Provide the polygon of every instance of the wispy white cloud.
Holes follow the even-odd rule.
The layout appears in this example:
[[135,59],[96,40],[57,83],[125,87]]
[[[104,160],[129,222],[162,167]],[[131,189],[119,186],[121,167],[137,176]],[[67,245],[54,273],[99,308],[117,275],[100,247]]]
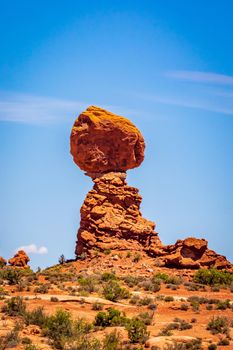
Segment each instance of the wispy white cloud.
[[10,93],[0,92],[0,121],[18,122],[35,124],[40,124],[58,122],[63,121],[72,120],[77,113],[78,112],[87,106],[84,102],[65,100],[60,99],[37,96],[32,95],[28,94],[14,93]]
[[155,95],[145,94],[137,94],[136,96],[143,99],[150,101],[153,101],[158,103],[177,106],[204,110],[212,112],[225,114],[229,115],[233,115],[233,105],[232,103],[228,104],[228,107],[224,101],[219,101],[210,100],[206,96],[206,100],[203,96],[199,99],[195,96],[191,96],[187,97],[179,96],[171,97],[173,96],[164,96],[153,94]]
[[210,72],[197,71],[181,70],[173,70],[175,71],[171,71],[165,72],[165,76],[179,80],[188,81],[199,83],[207,83],[225,85],[233,85],[233,76],[226,75]]
[[40,247],[35,244],[30,244],[28,245],[22,246],[16,249],[16,252],[20,250],[24,250],[27,254],[31,254],[30,253],[43,255],[48,253],[48,251],[47,247],[43,246],[40,246]]

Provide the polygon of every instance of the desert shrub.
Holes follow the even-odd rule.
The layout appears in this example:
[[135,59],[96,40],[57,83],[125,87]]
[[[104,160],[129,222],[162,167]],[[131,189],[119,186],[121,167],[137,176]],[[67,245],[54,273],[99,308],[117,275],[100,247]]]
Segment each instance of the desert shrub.
[[42,328],[46,326],[48,320],[48,316],[44,313],[44,311],[43,307],[39,307],[31,311],[25,311],[23,317],[26,324],[26,325],[30,325],[31,324],[36,325]]
[[216,285],[231,285],[231,284],[233,281],[233,274],[227,271],[220,271],[216,269],[212,268],[214,269],[205,270],[207,269],[201,269],[196,272],[194,276],[194,281],[199,283],[213,286]]
[[202,350],[202,339],[198,338],[193,340],[192,340],[186,343],[182,343],[174,342],[173,344],[169,344],[165,345],[164,350]]
[[207,330],[211,330],[209,331],[213,334],[223,333],[221,334],[228,334],[229,332],[229,323],[227,318],[222,316],[216,316],[218,317],[213,317],[209,322],[207,326]]
[[1,275],[2,279],[4,279],[8,281],[10,285],[16,285],[20,280],[22,276],[22,272],[19,270],[18,270],[11,268],[7,268],[1,271]]
[[133,262],[139,262],[140,261],[142,257],[140,253],[136,253],[133,258]]
[[132,296],[129,301],[130,304],[135,305],[139,303],[140,299],[141,298],[137,295],[132,295]]
[[192,310],[196,312],[199,311],[200,307],[200,305],[199,301],[192,301],[191,304]]
[[59,299],[57,297],[53,296],[50,298],[51,303],[52,302],[59,302]]
[[2,312],[3,312],[10,316],[22,316],[25,312],[26,308],[26,304],[24,303],[22,298],[17,296],[18,297],[13,297],[5,302],[5,303],[2,308]]
[[43,294],[47,294],[49,289],[49,285],[47,284],[39,284],[34,290],[35,293]]
[[146,291],[158,292],[161,288],[161,287],[160,283],[161,284],[159,280],[157,281],[156,281],[152,279],[150,280],[151,279],[147,279],[139,283],[139,287],[143,288]]
[[165,302],[170,302],[174,301],[174,297],[172,296],[166,296],[164,299]]
[[125,288],[120,286],[117,281],[113,280],[111,280],[107,282],[103,289],[103,294],[106,299],[114,302],[120,299],[126,299],[130,297],[130,292]]
[[152,303],[148,305],[148,309],[153,311],[156,310],[158,305],[154,303]]
[[105,350],[118,350],[122,349],[121,344],[120,336],[119,332],[116,331],[118,330],[114,330],[110,333],[105,335],[104,339],[103,340],[103,344],[102,349]]
[[141,320],[147,325],[151,325],[153,317],[153,313],[145,312],[144,313],[140,313],[137,317]]
[[180,307],[180,310],[185,311],[187,311],[189,309],[189,305],[186,303],[182,303]]
[[140,343],[144,344],[148,338],[149,336],[149,332],[147,331],[147,327],[143,321],[136,317],[135,317],[130,320],[130,321],[126,326],[126,328],[128,332],[128,336],[131,342],[134,343]]
[[148,296],[141,298],[138,303],[139,305],[144,306],[151,304],[153,302],[153,298],[152,298]]
[[65,338],[73,336],[72,335],[72,322],[71,315],[69,312],[62,310],[57,310],[57,312],[53,315],[49,317],[48,317],[45,328],[44,329],[44,333],[48,338],[52,340],[53,345],[58,349],[62,349],[64,345]]
[[159,272],[155,274],[152,279],[155,281],[162,281],[167,284],[178,285],[182,283],[182,282],[181,278],[174,275],[169,275],[165,273],[161,273]]
[[107,282],[111,280],[117,280],[117,275],[116,277],[115,273],[111,272],[104,272],[101,276],[101,280],[105,282]]
[[225,338],[221,339],[220,339],[218,343],[218,345],[225,346],[231,345],[230,344],[230,343],[229,339]]
[[122,326],[126,324],[128,320],[119,310],[113,308],[109,308],[106,312],[100,311],[102,312],[98,312],[95,318],[94,323],[95,326],[105,327],[112,326]]
[[211,289],[212,292],[219,292],[220,291],[220,287],[218,286],[212,286]]
[[79,291],[81,292],[85,292],[92,293],[98,290],[98,283],[97,279],[93,276],[90,276],[86,277],[80,277],[78,280],[80,286]]
[[111,249],[108,249],[104,251],[104,253],[105,255],[109,255],[111,253]]
[[231,308],[231,301],[228,299],[223,301],[218,301],[218,303],[216,305],[216,310],[225,310],[229,308]]
[[19,344],[20,340],[19,333],[19,328],[17,324],[13,329],[4,336],[0,338],[0,350],[4,350],[8,348],[13,348],[17,346]]
[[216,350],[217,349],[217,345],[213,343],[208,346],[208,350]]
[[5,298],[6,295],[8,295],[8,292],[2,287],[0,287],[0,300]]
[[103,304],[98,302],[96,302],[92,304],[92,310],[98,311],[103,310]]
[[206,306],[206,310],[210,310],[209,311],[213,309],[213,305],[211,304],[207,304]]
[[24,350],[38,350],[38,347],[36,345],[29,343],[31,344],[26,344],[24,348]]
[[133,287],[137,286],[143,279],[141,277],[133,276],[125,276],[124,278],[123,276],[123,281],[130,287],[132,288]]
[[27,337],[25,337],[21,338],[21,340],[22,344],[26,345],[27,344],[31,344],[32,342],[32,340],[31,339]]

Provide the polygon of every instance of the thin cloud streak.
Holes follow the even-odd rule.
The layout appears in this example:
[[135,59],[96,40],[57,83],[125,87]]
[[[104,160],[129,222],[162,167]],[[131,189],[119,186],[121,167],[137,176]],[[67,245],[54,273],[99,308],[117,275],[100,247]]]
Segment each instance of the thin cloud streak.
[[165,72],[165,76],[171,78],[183,81],[189,81],[199,83],[208,83],[220,85],[233,85],[233,76],[231,76],[210,72],[195,71],[183,70],[176,70],[172,71]]
[[156,95],[137,94],[137,97],[150,101],[152,101],[163,104],[172,105],[178,106],[181,107],[191,108],[205,110],[211,112],[220,113],[229,115],[233,115],[233,107],[231,108],[224,108],[224,107],[220,105],[216,105],[212,104],[208,101],[200,101],[182,98],[182,99],[175,97],[176,98],[170,97],[164,97]]
[[0,93],[0,121],[17,122],[35,124],[40,124],[66,121],[74,118],[78,111],[83,110],[87,106],[85,103],[77,101],[62,100],[54,98],[50,98],[25,94],[15,93]]

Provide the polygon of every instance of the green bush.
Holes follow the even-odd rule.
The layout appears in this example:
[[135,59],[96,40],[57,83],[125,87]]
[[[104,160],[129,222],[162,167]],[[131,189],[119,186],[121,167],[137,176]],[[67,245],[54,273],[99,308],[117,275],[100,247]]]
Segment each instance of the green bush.
[[216,350],[217,349],[217,345],[213,343],[208,346],[208,350]]
[[105,335],[104,339],[103,340],[103,345],[102,349],[105,350],[120,350],[123,348],[121,347],[120,334],[116,331],[118,330],[115,330],[110,333]]
[[46,326],[48,321],[48,317],[44,312],[44,311],[43,307],[39,307],[31,311],[25,311],[23,317],[26,324],[26,325],[30,325],[31,324],[36,325],[42,328]]
[[207,330],[211,330],[209,331],[213,334],[217,334],[219,333],[226,334],[226,336],[229,332],[229,323],[227,318],[223,316],[216,316],[218,317],[213,317],[209,322],[207,326]]
[[201,269],[197,271],[194,276],[194,281],[202,284],[214,286],[215,285],[231,285],[231,284],[233,281],[233,274],[227,271],[222,271],[215,269],[208,269],[210,270],[205,269]]
[[114,302],[120,299],[126,299],[130,297],[130,292],[125,288],[120,286],[117,281],[113,280],[111,280],[107,282],[103,289],[103,294],[106,299]]
[[18,297],[13,297],[5,302],[5,303],[2,308],[2,312],[3,312],[10,316],[21,316],[25,313],[26,307],[26,305],[21,297],[17,296]]
[[94,276],[89,276],[85,278],[84,277],[80,277],[78,280],[78,281],[80,285],[79,291],[82,292],[82,291],[90,293],[92,293],[98,290],[98,282]]
[[230,344],[230,343],[229,339],[225,338],[221,339],[218,343],[218,345],[225,346],[231,345]]
[[118,310],[113,308],[109,308],[106,312],[100,311],[102,312],[98,312],[95,318],[94,325],[97,326],[103,327],[120,326],[124,326],[128,321],[128,319]]
[[136,317],[135,317],[130,320],[130,321],[126,326],[126,328],[128,332],[128,336],[131,342],[134,343],[140,343],[144,344],[148,338],[149,336],[149,332],[147,331],[147,327],[143,321]]
[[104,305],[102,303],[96,302],[92,304],[92,310],[98,311],[103,310]]
[[47,284],[39,284],[34,290],[35,293],[43,294],[47,294],[49,290],[49,285]]

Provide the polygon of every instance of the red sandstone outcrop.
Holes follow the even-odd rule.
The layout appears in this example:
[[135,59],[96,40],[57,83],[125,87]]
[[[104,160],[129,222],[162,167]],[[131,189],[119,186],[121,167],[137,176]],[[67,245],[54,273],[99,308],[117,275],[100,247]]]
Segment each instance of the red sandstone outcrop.
[[232,267],[230,263],[224,256],[218,254],[212,250],[208,249],[208,242],[204,239],[199,239],[190,237],[183,240],[179,240],[174,244],[161,247],[159,254],[156,250],[153,255],[153,249],[149,250],[151,255],[157,257],[157,262],[159,262],[160,266],[163,266],[175,268],[185,268],[189,269],[208,268],[213,267],[219,269],[224,269]]
[[3,266],[7,264],[7,262],[4,258],[0,256],[0,266]]
[[26,253],[22,250],[19,250],[14,256],[14,257],[8,260],[8,261],[11,266],[18,267],[23,267],[23,268],[28,266],[28,263],[30,260]]
[[86,111],[82,112],[76,120],[73,126],[70,139],[71,151],[74,161],[79,167],[92,177],[96,177],[96,174],[115,171],[120,172],[137,167],[141,164],[144,158],[144,151],[145,145],[143,137],[139,130],[126,118],[116,115],[101,108],[94,106],[90,106]]
[[95,179],[93,189],[88,193],[84,202],[81,208],[81,220],[76,249],[76,255],[80,255],[84,252],[92,255],[97,251],[104,251],[109,249],[114,250],[132,250],[137,251],[149,249],[151,245],[160,247],[161,243],[156,232],[154,230],[156,224],[143,218],[140,212],[140,204],[142,199],[136,188],[126,185],[126,173],[116,173],[112,172],[104,174],[100,177]]
[[70,140],[72,155],[75,163],[93,179],[94,183],[93,189],[87,195],[81,209],[81,220],[78,232],[75,252],[77,257],[85,253],[91,257],[97,252],[108,250],[124,250],[143,251],[154,258],[159,265],[169,267],[195,269],[202,267],[230,268],[231,264],[222,256],[209,249],[205,239],[188,238],[184,240],[178,240],[174,245],[163,246],[155,230],[154,223],[142,217],[140,210],[140,206],[142,199],[136,188],[126,185],[126,170],[134,168],[140,165],[144,158],[145,143],[140,131],[127,119],[116,115],[98,107],[91,106],[77,118],[72,129]]

